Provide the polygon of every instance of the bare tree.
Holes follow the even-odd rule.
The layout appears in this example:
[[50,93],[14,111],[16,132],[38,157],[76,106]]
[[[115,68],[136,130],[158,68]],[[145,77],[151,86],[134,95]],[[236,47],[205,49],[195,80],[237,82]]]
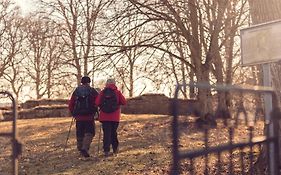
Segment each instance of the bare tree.
[[23,56],[22,55],[23,48],[22,44],[26,36],[25,35],[23,31],[22,27],[24,24],[23,18],[19,16],[19,11],[16,9],[14,9],[13,13],[10,17],[9,21],[7,21],[7,28],[5,37],[6,43],[4,47],[10,58],[10,63],[9,61],[7,69],[4,73],[4,79],[6,79],[9,83],[13,93],[14,93],[16,97],[14,97],[18,100],[21,91],[25,83],[24,79],[25,75],[24,74],[24,70],[22,67]]
[[[229,53],[223,53],[222,49],[230,46],[226,40],[231,41],[236,36],[239,25],[244,22],[243,15],[234,13],[236,8],[245,8],[245,4],[246,0],[242,1],[201,1],[190,0],[180,1],[175,1],[171,2],[166,0],[156,1],[148,1],[142,2],[134,0],[129,0],[128,8],[118,16],[118,19],[124,19],[128,16],[133,15],[140,15],[142,20],[139,21],[138,26],[128,29],[128,31],[133,30],[141,26],[145,26],[150,29],[150,36],[134,45],[128,46],[124,49],[131,49],[131,47],[147,47],[156,49],[165,53],[174,59],[178,59],[188,67],[190,73],[195,75],[194,81],[211,83],[210,77],[212,73],[216,79],[217,83],[225,83],[225,73],[222,68],[225,67],[223,54],[231,55],[233,50],[225,49],[224,51]],[[212,112],[212,108],[207,99],[211,96],[209,91],[198,89],[197,97],[202,105],[202,113]],[[226,99],[224,94],[219,94],[220,108],[226,108]],[[179,43],[186,50],[175,53],[175,49],[179,48]],[[152,26],[156,26],[160,23],[162,26],[162,31]],[[228,69],[232,69],[232,64],[228,60]],[[171,43],[170,47],[166,47],[167,43]],[[223,29],[228,28],[228,33]],[[246,11],[242,10],[243,14]],[[230,21],[228,23],[224,21]],[[225,24],[231,24],[230,26]],[[233,57],[229,57],[231,60]],[[231,21],[234,18],[236,19]]]
[[36,84],[35,85],[36,98],[39,99],[43,97],[47,90],[45,85],[44,87],[45,75],[44,73],[46,64],[45,62],[46,56],[44,50],[46,47],[46,36],[47,30],[44,26],[44,23],[39,19],[34,20],[36,19],[29,18],[28,21],[26,28],[26,31],[28,35],[26,47],[26,63],[25,67],[27,72],[31,79],[32,83]]
[[47,97],[49,98],[53,97],[54,94],[59,95],[61,90],[54,87],[59,86],[60,86],[61,82],[60,84],[61,79],[63,79],[69,77],[62,72],[65,68],[65,67],[61,58],[65,53],[65,44],[62,39],[62,31],[60,27],[60,25],[58,25],[52,21],[48,21],[46,25],[49,29],[48,33],[48,37],[46,43],[46,58],[47,56],[46,62],[47,60],[46,68],[47,78],[46,83]]
[[60,57],[64,52],[64,42],[62,42],[60,30],[58,26],[48,19],[43,16],[33,17],[29,17],[25,29],[27,33],[27,42],[25,43],[26,49],[25,47],[26,58],[25,67],[27,72],[35,86],[36,99],[40,99],[44,96],[50,98],[52,95],[52,88],[59,83],[55,83],[60,77],[60,73],[63,69],[62,64]]
[[[144,39],[146,30],[142,27],[140,27],[135,30],[126,30],[129,28],[133,28],[137,26],[139,21],[139,16],[134,16],[128,15],[128,19],[127,17],[126,20],[116,20],[114,16],[112,18],[108,17],[107,27],[108,31],[107,38],[110,38],[105,42],[101,42],[100,46],[104,47],[104,50],[108,50],[103,54],[111,59],[108,60],[110,64],[105,68],[109,70],[111,65],[114,69],[112,75],[121,82],[122,89],[127,91],[130,97],[134,96],[135,88],[135,82],[143,78],[145,78],[143,69],[146,69],[143,65],[144,59],[149,57],[149,54],[147,52],[147,48],[131,47],[130,49],[126,49],[127,46],[135,45],[140,41]],[[118,8],[124,8],[122,2],[118,2],[118,1],[113,4],[116,6],[111,5],[111,9],[108,16],[113,16],[111,15],[118,12],[116,12]],[[109,47],[106,46],[112,46],[115,45],[115,48]]]
[[7,51],[5,47],[5,46],[7,43],[7,34],[6,32],[8,23],[10,19],[11,15],[15,9],[11,1],[6,0],[8,1],[1,1],[0,4],[0,47],[1,45],[0,50],[0,77],[2,77],[4,73],[12,59],[13,55],[10,54],[8,49]]
[[83,75],[89,75],[94,69],[89,68],[92,66],[88,63],[92,63],[95,61],[89,58],[94,58],[95,51],[93,46],[96,38],[97,33],[96,28],[98,17],[102,11],[105,6],[110,2],[101,0],[97,1],[83,0],[56,0],[54,1],[41,1],[44,5],[52,10],[51,17],[60,23],[63,23],[62,28],[64,33],[63,36],[64,40],[69,51],[70,52],[69,57],[66,58],[65,63],[69,65],[76,70],[72,73],[76,76],[77,80],[77,84],[79,84],[80,80]]

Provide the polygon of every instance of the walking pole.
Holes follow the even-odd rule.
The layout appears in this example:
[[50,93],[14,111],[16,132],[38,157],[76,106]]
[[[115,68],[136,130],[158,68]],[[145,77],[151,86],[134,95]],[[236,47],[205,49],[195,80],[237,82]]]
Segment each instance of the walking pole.
[[97,154],[99,155],[100,144],[101,132],[102,125],[100,124],[99,134],[98,143],[98,153]]
[[[99,132],[98,141],[98,148],[97,155],[99,155],[100,144],[101,132],[102,125],[100,124]],[[99,112],[97,112],[98,116],[99,119]]]
[[65,144],[65,146],[63,151],[65,154],[65,149],[66,149],[69,138],[71,130],[71,128],[73,124],[74,119],[73,117],[69,128],[69,129],[67,137]]

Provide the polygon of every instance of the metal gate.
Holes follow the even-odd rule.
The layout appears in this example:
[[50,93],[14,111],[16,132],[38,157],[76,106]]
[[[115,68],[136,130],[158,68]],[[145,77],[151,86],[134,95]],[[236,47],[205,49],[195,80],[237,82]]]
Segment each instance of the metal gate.
[[18,173],[18,158],[22,151],[22,146],[17,137],[17,129],[16,125],[17,119],[17,105],[15,100],[11,93],[10,93],[6,91],[1,91],[0,93],[0,97],[3,98],[8,98],[12,103],[12,110],[13,118],[12,127],[12,131],[7,133],[0,133],[0,137],[9,137],[11,138],[12,146],[12,159],[13,175],[17,175]]
[[[178,85],[175,92],[175,96],[172,103],[172,112],[173,116],[172,125],[172,148],[173,160],[171,170],[171,174],[189,174],[193,175],[200,174],[209,175],[218,174],[262,174],[279,175],[279,160],[278,137],[280,113],[278,107],[270,111],[260,112],[264,109],[256,109],[251,100],[256,95],[261,95],[272,100],[274,93],[273,89],[268,87],[254,87],[248,88],[230,85],[212,85],[201,83],[185,85]],[[210,99],[214,109],[218,108],[218,100],[216,99],[218,92],[226,92],[232,95],[232,99],[237,99],[233,102],[232,109],[222,114],[229,116],[226,118],[218,118],[212,116],[218,120],[211,120],[205,123],[200,118],[192,117],[189,114],[200,111],[200,104],[195,110],[193,106],[186,106],[186,114],[180,114],[179,96],[181,88],[192,87],[199,89],[209,89],[212,95]],[[263,164],[267,168],[259,173],[255,167]],[[205,118],[206,122],[209,119]]]

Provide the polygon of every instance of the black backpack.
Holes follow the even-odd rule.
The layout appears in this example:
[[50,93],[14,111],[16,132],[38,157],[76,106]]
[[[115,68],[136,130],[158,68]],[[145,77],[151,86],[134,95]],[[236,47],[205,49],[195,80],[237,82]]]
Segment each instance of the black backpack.
[[102,94],[101,99],[100,110],[105,113],[111,113],[115,111],[119,108],[118,99],[116,94],[114,90],[110,88],[105,88],[103,92],[103,96]]
[[74,92],[75,99],[75,103],[74,108],[72,115],[73,113],[73,116],[86,115],[94,115],[97,111],[97,107],[93,107],[92,96],[98,94],[96,90],[90,87],[80,86],[79,87],[78,86]]

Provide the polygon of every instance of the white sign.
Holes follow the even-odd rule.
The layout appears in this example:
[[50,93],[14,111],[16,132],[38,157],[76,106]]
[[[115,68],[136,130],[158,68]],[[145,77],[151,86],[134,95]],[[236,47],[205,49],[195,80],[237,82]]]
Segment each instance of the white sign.
[[273,21],[275,22],[266,23],[258,25],[243,29],[240,31],[241,41],[241,50],[242,64],[245,65],[253,65],[274,62],[281,60],[281,21]]

